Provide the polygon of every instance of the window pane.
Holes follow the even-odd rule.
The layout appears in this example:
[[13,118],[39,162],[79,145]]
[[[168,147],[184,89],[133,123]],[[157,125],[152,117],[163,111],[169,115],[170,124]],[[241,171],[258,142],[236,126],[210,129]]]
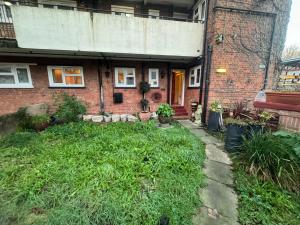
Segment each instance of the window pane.
[[157,78],[157,73],[154,71],[152,71],[151,74],[151,79],[156,80]]
[[194,73],[194,69],[192,69],[191,72],[192,76]]
[[124,79],[125,81],[124,76],[123,70],[122,72],[119,68],[118,73],[118,83],[120,84],[124,84]]
[[201,70],[199,69],[197,69],[197,81],[195,82],[200,83],[200,74]]
[[71,85],[78,85],[82,84],[82,77],[80,76],[65,76],[65,80],[66,84]]
[[134,74],[134,70],[132,69],[127,69],[127,74],[131,76],[135,75]]
[[127,84],[128,85],[134,85],[134,77],[128,77],[126,78]]
[[11,67],[0,67],[0,73],[11,73]]
[[52,69],[53,81],[55,83],[63,83],[62,74],[62,70],[60,69]]
[[29,83],[29,80],[27,70],[26,68],[17,68],[17,72],[19,83]]
[[64,71],[65,74],[81,74],[81,70],[78,68],[65,68]]
[[0,84],[15,84],[14,76],[10,75],[0,75]]
[[190,84],[193,85],[195,84],[195,77],[193,76],[192,75]]

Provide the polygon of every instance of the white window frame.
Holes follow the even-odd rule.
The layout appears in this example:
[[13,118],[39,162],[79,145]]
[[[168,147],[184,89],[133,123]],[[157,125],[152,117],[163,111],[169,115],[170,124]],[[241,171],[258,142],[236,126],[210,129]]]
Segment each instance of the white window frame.
[[118,15],[115,13],[119,13],[122,14],[117,16],[122,16],[133,17],[134,15],[134,7],[125,6],[117,5],[111,5],[111,10],[113,15]]
[[[122,87],[126,88],[130,87],[132,88],[136,87],[136,75],[135,68],[123,67],[115,67],[115,87]],[[125,83],[123,84],[118,83],[118,72],[119,70],[123,70],[124,75],[124,79]],[[127,81],[127,77],[133,77],[134,79],[134,84],[131,85],[130,83],[129,85],[125,82]],[[133,70],[133,75],[128,75],[128,70]]]
[[[14,22],[12,20],[12,16],[11,11],[9,7],[10,6],[3,5],[5,4],[0,3],[0,12],[2,16],[0,16],[0,23],[10,23]],[[8,11],[10,11],[9,15],[8,12]]]
[[148,10],[148,14],[149,16],[148,17],[152,19],[159,19],[160,17],[160,10],[150,9]]
[[[155,88],[159,87],[159,69],[157,68],[149,68],[149,75],[148,73],[149,79],[149,83],[151,88]],[[153,73],[151,72],[156,72],[157,77],[156,78],[155,80],[153,79],[152,78],[151,74]],[[158,83],[155,85],[154,86],[153,81],[155,81]]]
[[[20,64],[4,63],[0,63],[0,67],[10,67],[11,69],[11,73],[1,73],[0,71],[0,76],[3,75],[9,75],[14,76],[15,84],[0,84],[0,88],[34,88],[32,82],[32,80],[29,65],[27,64]],[[20,83],[18,78],[17,69],[26,69],[27,71],[28,79],[28,83]]]
[[[53,7],[53,9],[60,9],[58,8],[59,6],[70,7],[70,10],[72,10],[76,11],[77,3],[76,1],[68,0],[55,0],[57,1],[49,0],[38,0],[39,7],[40,7],[44,8],[44,7],[44,3],[46,5],[52,5]],[[49,7],[45,7],[46,8],[48,8]]]
[[[83,67],[79,66],[49,66],[47,67],[48,73],[49,87],[85,87],[84,77],[83,72]],[[71,76],[69,75],[74,76],[80,76],[82,79],[82,84],[66,84],[65,77],[65,76]],[[62,78],[63,82],[61,83],[54,83],[52,71],[54,69],[61,69],[62,71]],[[80,74],[67,74],[67,75],[64,73],[64,69],[68,69],[66,68],[79,68],[80,70]]]
[[[200,87],[201,77],[202,73],[202,69],[201,64],[200,66],[196,66],[190,69],[189,78],[189,87]],[[200,69],[199,78],[199,82],[197,82],[197,70]],[[194,84],[191,83],[191,78],[194,77]],[[194,74],[192,74],[192,71],[194,71]]]
[[[195,5],[193,9],[193,19],[196,20],[196,19],[199,20],[205,21],[206,15],[206,0],[199,0]],[[204,7],[204,12],[203,9],[203,5]]]

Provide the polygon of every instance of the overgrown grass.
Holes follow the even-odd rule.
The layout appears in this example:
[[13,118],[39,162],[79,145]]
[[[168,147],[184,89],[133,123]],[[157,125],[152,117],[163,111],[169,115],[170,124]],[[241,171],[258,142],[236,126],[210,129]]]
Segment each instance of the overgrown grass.
[[33,133],[17,133],[0,140],[0,224],[82,225],[92,224],[103,225],[131,225],[156,224],[162,215],[166,215],[171,219],[170,224],[191,224],[192,215],[199,204],[198,189],[202,182],[203,176],[201,170],[204,157],[204,146],[186,130],[178,126],[167,130],[157,129],[153,123],[146,123],[126,124],[120,123],[99,126],[82,122],[53,127],[39,134]]
[[274,183],[261,181],[256,177],[246,173],[244,169],[241,166],[235,165],[235,179],[239,202],[239,221],[241,225],[300,225],[300,199],[294,194],[284,190]]

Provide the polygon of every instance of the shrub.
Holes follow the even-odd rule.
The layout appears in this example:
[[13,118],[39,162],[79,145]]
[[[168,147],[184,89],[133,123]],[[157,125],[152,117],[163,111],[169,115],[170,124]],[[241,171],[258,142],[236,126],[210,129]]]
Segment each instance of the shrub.
[[40,115],[36,116],[33,116],[32,118],[32,122],[33,128],[37,131],[41,131],[45,129],[49,126],[50,121],[50,117],[47,115]]
[[252,138],[248,140],[245,139],[242,148],[242,156],[247,163],[247,167],[250,173],[255,175],[264,180],[271,180],[277,183],[281,186],[286,188],[292,191],[299,191],[300,181],[299,182],[300,176],[299,163],[300,161],[295,152],[293,148],[289,145],[281,138],[271,133],[259,133],[253,134]]
[[80,114],[84,114],[86,112],[86,108],[85,105],[74,96],[70,96],[65,93],[61,96],[62,101],[57,105],[59,105],[58,110],[55,115],[57,116],[60,121],[67,122],[74,122],[79,121],[79,116]]
[[16,112],[15,117],[17,121],[18,125],[18,128],[21,130],[32,130],[33,128],[32,118],[27,112],[27,108],[25,107],[21,107],[23,108],[18,108],[20,109]]
[[157,115],[160,116],[164,117],[169,118],[173,116],[174,112],[172,108],[169,104],[161,104],[158,109],[157,111]]
[[214,103],[211,103],[210,107],[210,111],[215,112],[222,112],[222,106],[220,102],[216,101],[212,102]]

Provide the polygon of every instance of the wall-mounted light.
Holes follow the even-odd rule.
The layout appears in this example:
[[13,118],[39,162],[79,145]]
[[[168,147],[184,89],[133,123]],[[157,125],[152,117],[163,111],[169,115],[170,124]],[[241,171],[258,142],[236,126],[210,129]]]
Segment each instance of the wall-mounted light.
[[222,74],[226,73],[228,71],[224,68],[220,68],[216,70],[217,73]]
[[5,5],[10,7],[11,5],[12,7],[12,3],[7,1],[4,1],[4,3]]

